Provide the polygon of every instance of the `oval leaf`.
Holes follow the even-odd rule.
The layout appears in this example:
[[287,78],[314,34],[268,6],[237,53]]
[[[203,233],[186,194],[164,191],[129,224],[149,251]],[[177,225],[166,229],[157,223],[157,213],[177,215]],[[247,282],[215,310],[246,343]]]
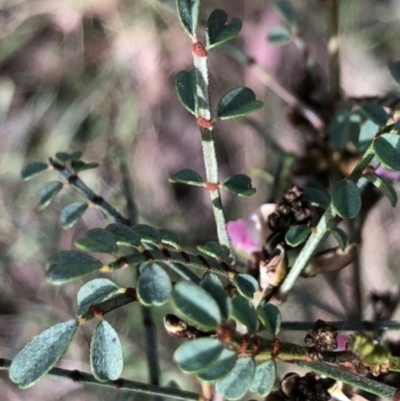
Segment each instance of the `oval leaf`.
[[338,215],[343,218],[347,218],[351,219],[357,216],[361,208],[361,198],[360,193],[356,185],[352,181],[346,180],[342,180],[335,184],[333,188],[331,193],[332,201],[333,206]]
[[347,233],[340,228],[338,227],[331,227],[329,230],[331,233],[335,238],[338,243],[339,247],[343,250],[347,247],[349,243],[349,239]]
[[232,310],[231,315],[234,320],[239,323],[245,325],[250,332],[256,332],[258,327],[258,320],[256,312],[252,303],[248,300],[242,297],[238,296],[232,299]]
[[70,344],[74,335],[78,325],[74,319],[70,321],[64,322],[50,328],[33,338],[15,357],[11,364],[9,374],[11,380],[21,388],[27,388],[33,385],[49,371],[61,358]]
[[266,304],[257,308],[257,312],[258,316],[265,327],[269,332],[275,336],[279,333],[281,325],[281,315],[279,309],[275,305],[271,304]]
[[329,126],[329,141],[332,146],[339,149],[343,149],[349,139],[351,132],[351,127],[350,120],[352,109],[350,106],[344,108],[339,110],[334,116]]
[[365,152],[365,151],[371,143],[374,140],[375,136],[379,130],[379,126],[372,121],[371,120],[367,120],[361,125],[358,140],[358,144],[357,144],[359,152]]
[[238,174],[232,176],[225,181],[222,185],[225,189],[239,196],[250,196],[256,192],[256,188],[252,188],[251,179],[246,175],[242,174]]
[[45,187],[44,186],[40,193],[39,198],[38,208],[42,210],[47,207],[58,194],[63,187],[64,185],[62,182],[58,181],[51,181],[53,182],[49,182]]
[[227,93],[222,97],[217,106],[216,115],[216,119],[222,119],[220,120],[235,118],[244,116],[253,112],[259,109],[263,106],[262,102],[256,99],[254,92],[250,89],[246,87],[240,87],[232,90]]
[[269,32],[267,38],[270,43],[281,45],[289,43],[292,41],[292,34],[287,28],[282,26],[279,26],[274,28]]
[[198,20],[199,8],[200,4],[200,0],[176,0],[177,9],[179,18],[182,26],[189,36],[195,39],[196,35],[196,31]]
[[65,229],[69,228],[76,224],[78,220],[79,220],[87,209],[89,205],[85,202],[74,202],[63,208],[63,209],[60,216],[63,227]]
[[57,159],[58,159],[63,162],[66,162],[74,160],[78,160],[81,158],[82,154],[82,152],[78,151],[70,153],[64,152],[57,152],[56,155]]
[[239,292],[242,296],[246,298],[251,299],[253,298],[255,292],[259,290],[259,285],[256,279],[252,276],[248,274],[237,274],[234,279],[233,282]]
[[206,273],[201,280],[200,285],[203,288],[214,298],[218,305],[220,309],[223,318],[228,319],[230,312],[230,299],[227,294],[221,281],[215,274],[211,273]]
[[78,310],[76,316],[80,317],[87,313],[91,305],[97,305],[111,297],[119,291],[119,287],[115,283],[110,280],[102,278],[98,278],[90,281],[83,285],[79,290],[77,296]]
[[112,233],[118,245],[123,245],[128,246],[137,247],[141,246],[140,238],[138,234],[137,234],[129,227],[125,225],[121,224],[114,223],[107,226],[106,230]]
[[164,244],[168,245],[177,249],[180,249],[180,239],[179,234],[174,231],[167,229],[160,229],[159,231],[161,238],[161,242]]
[[208,382],[212,382],[225,376],[232,370],[238,358],[236,352],[227,349],[223,349],[223,350],[216,360],[206,369],[201,371],[197,376],[200,380]]
[[206,338],[200,338],[182,344],[174,353],[174,359],[182,371],[190,373],[197,372],[207,367],[219,357],[224,348],[218,339]]
[[257,393],[261,396],[265,396],[269,394],[273,387],[275,383],[276,377],[276,365],[274,360],[269,360],[260,364],[256,368],[254,377],[250,387],[250,391]]
[[306,188],[303,188],[303,199],[307,202],[312,206],[319,207],[325,209],[328,207],[330,201],[329,196],[324,193],[324,192],[319,190],[315,188],[308,187],[304,187]]
[[144,242],[152,244],[157,246],[161,244],[161,237],[159,231],[155,228],[151,226],[144,224],[138,224],[133,227],[133,229],[138,236],[139,236],[141,241]]
[[373,144],[374,150],[377,156],[384,166],[388,168],[396,171],[400,171],[400,136],[395,134],[383,134],[376,139]]
[[168,300],[172,290],[172,285],[168,275],[157,263],[148,263],[144,268],[139,277],[137,285],[137,294],[141,302],[145,305],[162,305]]
[[295,247],[303,243],[307,238],[311,231],[311,227],[304,225],[296,225],[298,226],[293,226],[287,231],[285,236],[285,240],[287,244],[293,247]]
[[221,311],[215,299],[203,288],[191,282],[180,282],[176,284],[172,293],[172,297],[175,307],[182,318],[198,328],[206,331],[215,329],[221,322]]
[[277,10],[284,20],[291,26],[295,26],[297,22],[297,17],[296,13],[289,0],[277,0],[275,3],[275,8],[276,6]]
[[371,101],[370,102],[366,102],[362,104],[361,109],[366,116],[368,118],[371,120],[380,127],[384,126],[386,123],[389,117],[388,115],[382,106],[375,102]]
[[21,172],[21,176],[23,180],[28,180],[32,178],[42,172],[48,169],[48,164],[40,162],[32,162],[24,167]]
[[255,372],[255,364],[253,359],[248,357],[243,358],[238,358],[232,370],[224,377],[216,382],[216,387],[217,391],[225,395],[228,400],[235,400],[241,398],[247,391],[252,383]]
[[104,382],[110,380],[115,380],[119,378],[123,368],[123,357],[122,346],[118,335],[112,326],[106,320],[101,320],[98,325],[93,335],[90,348],[90,358],[92,371],[97,380]]
[[237,18],[233,18],[230,23],[226,24],[228,17],[224,10],[216,9],[211,14],[207,22],[206,38],[207,40],[207,48],[210,49],[225,42],[230,40],[236,36],[240,32],[242,25],[241,20]]
[[169,181],[175,183],[182,183],[190,185],[198,186],[202,186],[204,182],[203,181],[202,177],[195,171],[190,169],[184,169],[179,171],[170,177]]
[[367,179],[371,182],[379,189],[380,189],[389,200],[392,206],[395,207],[397,202],[397,194],[393,187],[392,186],[385,178],[380,176],[376,174],[368,173],[367,173],[362,176]]
[[115,239],[112,233],[104,229],[95,228],[90,230],[86,233],[85,237],[79,239],[75,241],[75,245],[77,248],[93,252],[106,253],[113,253],[117,251],[117,247]]
[[389,62],[388,67],[391,74],[397,83],[400,83],[400,59],[399,61],[391,62]]
[[196,79],[194,69],[193,69],[188,72],[186,71],[181,71],[177,73],[175,80],[175,89],[177,93],[178,97],[180,101],[187,111],[188,111],[195,116],[195,97]]
[[78,172],[86,170],[95,168],[99,166],[99,163],[86,163],[80,160],[72,160],[71,163],[71,167],[76,171],[74,172]]
[[79,251],[60,251],[52,257],[48,262],[48,269],[46,273],[46,280],[54,284],[62,284],[79,278],[102,268],[103,263],[91,256]]
[[211,241],[203,245],[197,246],[197,249],[201,252],[216,259],[220,258],[222,254],[222,249],[221,245],[215,242]]

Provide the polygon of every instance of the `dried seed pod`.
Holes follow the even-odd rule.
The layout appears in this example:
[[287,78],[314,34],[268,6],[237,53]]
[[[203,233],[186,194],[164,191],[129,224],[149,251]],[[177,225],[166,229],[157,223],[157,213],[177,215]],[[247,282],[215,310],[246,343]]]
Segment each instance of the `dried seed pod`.
[[167,314],[164,318],[164,325],[165,329],[170,336],[177,338],[185,338],[192,339],[200,337],[209,336],[215,335],[215,332],[204,332],[200,331],[175,315],[171,314]]
[[307,347],[315,348],[316,351],[321,352],[331,351],[337,348],[337,341],[338,331],[334,326],[330,325],[319,319],[315,324],[311,332],[307,334],[304,340]]

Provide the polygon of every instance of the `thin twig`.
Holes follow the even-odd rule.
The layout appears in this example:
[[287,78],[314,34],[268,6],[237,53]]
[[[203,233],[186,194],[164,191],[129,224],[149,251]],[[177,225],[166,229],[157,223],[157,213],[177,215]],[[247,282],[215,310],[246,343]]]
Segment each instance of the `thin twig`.
[[[400,331],[400,321],[380,321],[376,322],[368,321],[333,321],[331,322],[326,322],[326,324],[333,326],[340,331],[374,331],[372,332],[381,331]],[[294,331],[309,331],[313,329],[315,322],[304,322],[290,321],[286,321],[281,324],[281,330]]]
[[330,80],[330,91],[332,99],[336,101],[340,99],[341,95],[340,90],[340,56],[339,33],[339,6],[340,0],[330,0],[328,12],[329,32],[328,50],[329,56],[329,66],[330,72],[329,76]]

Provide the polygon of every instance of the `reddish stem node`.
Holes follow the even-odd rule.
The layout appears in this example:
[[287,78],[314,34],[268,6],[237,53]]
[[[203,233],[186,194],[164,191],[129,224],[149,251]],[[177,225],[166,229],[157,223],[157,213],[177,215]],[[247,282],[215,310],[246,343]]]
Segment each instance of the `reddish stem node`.
[[206,129],[212,129],[213,127],[213,125],[212,120],[208,120],[202,117],[198,117],[197,119],[197,123],[199,127]]
[[192,51],[194,55],[195,55],[198,57],[206,57],[207,55],[207,51],[201,42],[197,41],[198,42],[193,43],[192,47]]
[[95,318],[100,318],[104,316],[104,312],[103,311],[98,305],[94,304],[89,307],[89,312],[92,313]]
[[273,340],[273,343],[271,353],[271,358],[273,359],[277,359],[275,358],[279,355],[280,349],[280,342],[276,336]]
[[209,192],[213,192],[218,190],[219,188],[219,184],[217,183],[205,183],[205,187]]

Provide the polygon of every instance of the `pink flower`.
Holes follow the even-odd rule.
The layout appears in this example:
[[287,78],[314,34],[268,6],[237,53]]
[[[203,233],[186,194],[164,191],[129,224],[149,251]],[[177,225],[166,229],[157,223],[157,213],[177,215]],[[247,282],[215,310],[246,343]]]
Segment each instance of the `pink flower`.
[[381,177],[385,178],[390,181],[400,181],[400,172],[389,170],[382,166],[380,166],[376,168],[375,172],[376,174],[381,176]]

